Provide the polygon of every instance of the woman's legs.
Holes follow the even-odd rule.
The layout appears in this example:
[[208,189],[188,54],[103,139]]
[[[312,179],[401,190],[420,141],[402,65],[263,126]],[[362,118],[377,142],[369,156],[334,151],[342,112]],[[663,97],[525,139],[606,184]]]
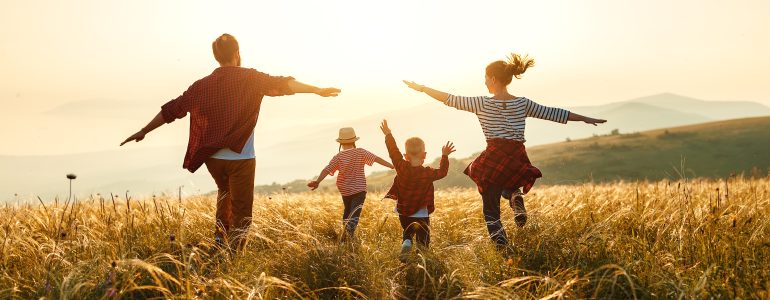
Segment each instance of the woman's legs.
[[503,190],[501,187],[496,187],[492,186],[485,189],[485,191],[481,194],[483,202],[483,210],[485,222],[491,239],[498,247],[503,247],[508,244],[508,240],[500,218],[500,200]]

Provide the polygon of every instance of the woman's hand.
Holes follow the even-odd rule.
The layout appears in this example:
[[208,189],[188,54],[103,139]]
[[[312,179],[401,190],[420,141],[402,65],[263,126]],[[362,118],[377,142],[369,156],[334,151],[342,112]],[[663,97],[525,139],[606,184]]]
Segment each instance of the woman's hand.
[[409,81],[403,80],[404,83],[410,88],[419,92],[424,92],[426,86],[418,84],[413,81]]
[[587,117],[586,117],[584,121],[585,123],[595,125],[593,126],[597,126],[597,124],[605,123],[607,121],[603,119],[598,119]]

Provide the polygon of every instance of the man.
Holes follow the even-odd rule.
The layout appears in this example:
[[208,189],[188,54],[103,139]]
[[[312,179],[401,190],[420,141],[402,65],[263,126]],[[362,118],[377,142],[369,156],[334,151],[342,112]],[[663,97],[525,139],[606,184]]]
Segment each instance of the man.
[[131,141],[140,142],[146,134],[163,125],[190,114],[190,135],[183,167],[191,172],[195,172],[204,163],[217,184],[218,190],[215,239],[220,245],[228,240],[234,249],[242,249],[245,242],[245,235],[251,223],[255,172],[254,129],[259,115],[261,103],[264,96],[279,96],[297,93],[314,93],[323,97],[336,97],[341,90],[334,88],[320,88],[298,82],[291,77],[271,76],[253,69],[240,67],[241,61],[238,42],[232,35],[223,34],[212,43],[213,53],[220,66],[209,75],[195,82],[179,97],[163,105],[160,112],[143,128],[126,139],[121,145]]

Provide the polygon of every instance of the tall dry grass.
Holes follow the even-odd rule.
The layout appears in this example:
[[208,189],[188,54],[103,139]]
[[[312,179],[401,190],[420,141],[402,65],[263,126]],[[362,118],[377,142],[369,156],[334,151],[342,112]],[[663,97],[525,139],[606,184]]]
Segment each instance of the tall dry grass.
[[309,193],[256,198],[254,213],[255,219],[245,251],[237,255],[211,251],[214,197],[194,197],[181,200],[171,195],[141,200],[96,196],[89,199],[18,205],[7,204],[0,211],[0,254],[0,298],[9,298],[309,298],[429,298],[434,299],[589,298],[770,298],[770,178],[752,179],[738,177],[726,180],[694,180],[543,187],[534,189],[526,199],[530,220],[523,229],[514,228],[511,210],[502,213],[510,240],[514,243],[507,255],[500,255],[489,241],[481,213],[481,201],[475,190],[446,190],[437,192],[437,210],[432,216],[432,248],[415,255],[406,266],[398,261],[401,230],[391,202],[370,194],[366,202],[355,242],[340,243],[342,204],[338,195]]

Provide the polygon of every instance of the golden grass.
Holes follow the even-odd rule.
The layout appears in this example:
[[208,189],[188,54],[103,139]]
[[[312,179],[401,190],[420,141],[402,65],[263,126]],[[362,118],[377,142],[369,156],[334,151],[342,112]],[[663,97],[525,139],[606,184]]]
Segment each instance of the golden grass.
[[246,251],[234,256],[210,251],[214,219],[214,197],[202,196],[180,200],[172,196],[126,201],[125,197],[41,204],[7,205],[0,210],[1,298],[284,298],[434,298],[504,299],[509,298],[770,298],[770,178],[752,179],[737,177],[726,181],[698,180],[544,187],[534,189],[526,199],[531,220],[523,229],[515,228],[509,208],[502,215],[510,240],[515,243],[507,256],[498,253],[489,241],[481,213],[481,202],[477,192],[467,189],[437,191],[437,210],[432,216],[432,248],[414,256],[410,264],[402,265],[398,259],[401,231],[391,200],[379,200],[380,195],[368,196],[354,243],[339,243],[342,204],[337,194],[308,193],[255,199],[254,220]]

